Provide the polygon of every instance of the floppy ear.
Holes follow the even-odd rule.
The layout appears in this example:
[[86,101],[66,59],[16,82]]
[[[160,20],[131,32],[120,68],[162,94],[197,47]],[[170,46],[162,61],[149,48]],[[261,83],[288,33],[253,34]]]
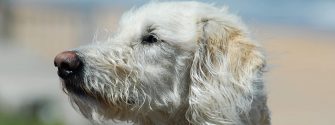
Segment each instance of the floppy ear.
[[198,23],[199,29],[198,50],[194,53],[194,58],[191,69],[191,81],[189,96],[189,108],[186,116],[192,124],[244,124],[240,121],[248,122],[248,114],[251,109],[254,94],[257,89],[255,84],[261,84],[262,69],[265,64],[263,57],[256,44],[246,37],[246,33],[241,29],[239,24],[235,24],[231,21],[222,19],[208,18],[202,20]]

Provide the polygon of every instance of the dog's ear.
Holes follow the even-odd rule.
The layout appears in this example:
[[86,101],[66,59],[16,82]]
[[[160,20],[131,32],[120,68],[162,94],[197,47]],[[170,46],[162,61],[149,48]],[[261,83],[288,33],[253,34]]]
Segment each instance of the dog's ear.
[[199,38],[197,42],[198,48],[195,52],[190,74],[191,76],[191,80],[189,100],[189,108],[186,116],[191,123],[196,124],[223,124],[227,123],[236,124],[244,124],[240,121],[244,121],[248,119],[240,119],[241,116],[248,117],[248,112],[250,111],[254,93],[256,89],[254,84],[261,81],[262,70],[265,64],[264,58],[256,44],[247,38],[247,33],[242,29],[241,24],[234,24],[234,21],[217,18],[204,18],[198,23],[198,27]]

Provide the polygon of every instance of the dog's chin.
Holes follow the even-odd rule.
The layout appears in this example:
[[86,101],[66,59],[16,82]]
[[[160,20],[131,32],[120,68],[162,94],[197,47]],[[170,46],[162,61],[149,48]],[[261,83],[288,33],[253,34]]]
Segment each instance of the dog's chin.
[[84,88],[70,81],[63,81],[64,92],[68,94],[70,98],[74,99],[81,112],[82,112],[85,117],[92,117],[86,113],[88,112],[86,111],[93,111],[91,110],[87,110],[89,106],[91,109],[94,104],[95,111],[105,119],[116,119],[121,121],[125,121],[129,120],[129,116],[131,116],[137,113],[140,108],[138,105],[138,100],[137,102],[135,98],[130,97],[125,100],[126,99],[116,99],[112,102],[109,102],[112,100],[105,97],[105,96],[100,93],[92,91],[88,91]]

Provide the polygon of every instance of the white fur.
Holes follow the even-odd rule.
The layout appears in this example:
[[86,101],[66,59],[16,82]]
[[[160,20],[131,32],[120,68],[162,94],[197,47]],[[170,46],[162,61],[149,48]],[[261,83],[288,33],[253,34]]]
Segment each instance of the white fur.
[[[136,124],[148,125],[152,124],[159,125],[172,125],[181,124],[208,125],[212,124],[231,125],[266,125],[270,124],[269,112],[266,105],[266,99],[262,79],[262,70],[265,64],[264,58],[256,43],[250,39],[245,27],[236,16],[229,14],[226,9],[220,9],[206,4],[195,2],[163,2],[159,3],[151,3],[137,9],[133,9],[122,16],[117,33],[107,41],[93,44],[75,49],[84,64],[82,76],[76,80],[70,82],[78,85],[86,94],[80,95],[72,93],[68,88],[64,88],[74,103],[86,117],[96,122],[112,119],[132,121]],[[155,34],[160,41],[154,43],[143,43],[142,38],[149,32]]]

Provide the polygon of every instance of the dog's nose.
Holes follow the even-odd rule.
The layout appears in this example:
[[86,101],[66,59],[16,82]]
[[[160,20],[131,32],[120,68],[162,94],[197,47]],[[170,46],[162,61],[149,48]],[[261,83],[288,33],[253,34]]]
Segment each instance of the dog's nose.
[[57,55],[54,60],[54,64],[57,68],[58,66],[58,74],[61,78],[65,79],[74,74],[79,70],[80,70],[82,63],[75,51],[66,51]]

